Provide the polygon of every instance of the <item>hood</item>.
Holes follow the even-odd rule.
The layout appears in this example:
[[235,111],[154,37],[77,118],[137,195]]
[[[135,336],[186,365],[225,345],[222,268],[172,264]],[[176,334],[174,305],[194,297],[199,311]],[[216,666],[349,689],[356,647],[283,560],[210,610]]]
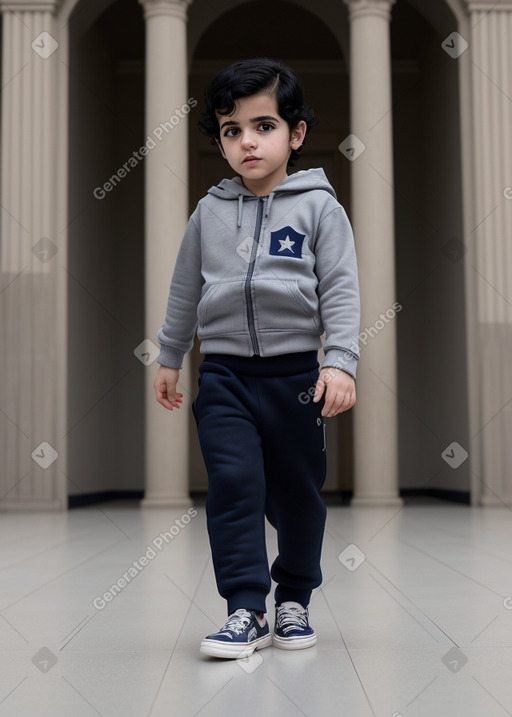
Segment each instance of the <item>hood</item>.
[[[268,216],[273,199],[276,195],[299,193],[315,190],[324,190],[337,199],[336,194],[321,167],[307,170],[301,170],[290,175],[280,184],[273,189],[269,196],[266,209],[266,216]],[[207,193],[222,199],[238,201],[238,216],[237,227],[241,226],[243,214],[243,205],[245,200],[251,201],[259,198],[243,185],[241,178],[237,176],[232,179],[224,179],[217,185],[210,188]]]

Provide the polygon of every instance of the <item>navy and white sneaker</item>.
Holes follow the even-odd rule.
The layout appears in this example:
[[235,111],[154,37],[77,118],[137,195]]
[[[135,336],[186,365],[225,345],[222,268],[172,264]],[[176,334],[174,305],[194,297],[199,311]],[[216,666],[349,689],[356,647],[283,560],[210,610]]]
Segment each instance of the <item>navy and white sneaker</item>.
[[233,659],[249,657],[255,650],[259,650],[272,644],[272,638],[267,620],[262,628],[254,612],[241,608],[230,615],[226,623],[218,632],[208,635],[201,643],[200,652],[206,655]]
[[287,601],[276,607],[276,617],[275,621],[273,642],[276,647],[290,650],[307,648],[313,646],[317,640],[316,634],[309,624],[309,618],[308,607],[305,608],[297,602]]

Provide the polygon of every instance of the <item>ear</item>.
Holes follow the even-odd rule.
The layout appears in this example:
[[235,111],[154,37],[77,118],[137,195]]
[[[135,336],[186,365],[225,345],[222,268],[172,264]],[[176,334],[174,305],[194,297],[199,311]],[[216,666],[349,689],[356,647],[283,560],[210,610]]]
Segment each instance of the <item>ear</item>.
[[304,140],[306,133],[307,129],[307,125],[305,121],[301,120],[295,128],[291,131],[290,140],[290,149],[298,149],[302,144]]
[[226,159],[227,159],[221,142],[219,139],[215,138],[215,140],[223,158]]

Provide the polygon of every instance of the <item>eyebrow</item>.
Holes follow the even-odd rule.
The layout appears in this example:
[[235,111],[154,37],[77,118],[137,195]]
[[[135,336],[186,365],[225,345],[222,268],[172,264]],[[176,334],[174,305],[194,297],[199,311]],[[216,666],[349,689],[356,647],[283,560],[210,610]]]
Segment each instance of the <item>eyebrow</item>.
[[[277,122],[280,120],[270,115],[265,115],[261,116],[255,117],[248,120],[252,123],[260,122],[270,120]],[[239,125],[240,123],[237,121],[232,120],[225,122],[221,125],[220,130],[227,126]]]

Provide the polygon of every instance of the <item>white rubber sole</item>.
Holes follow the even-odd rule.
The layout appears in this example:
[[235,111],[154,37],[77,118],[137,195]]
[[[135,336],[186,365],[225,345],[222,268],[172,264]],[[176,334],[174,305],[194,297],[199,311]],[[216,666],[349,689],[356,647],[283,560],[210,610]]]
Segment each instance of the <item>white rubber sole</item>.
[[201,642],[200,651],[203,654],[216,657],[235,659],[242,658],[246,658],[253,654],[254,650],[259,650],[272,645],[272,635],[268,634],[253,641],[249,644],[231,643],[224,642],[205,639]]
[[273,645],[281,649],[290,650],[295,650],[309,648],[316,644],[317,640],[316,632],[312,635],[299,637],[284,638],[274,634],[273,637]]

